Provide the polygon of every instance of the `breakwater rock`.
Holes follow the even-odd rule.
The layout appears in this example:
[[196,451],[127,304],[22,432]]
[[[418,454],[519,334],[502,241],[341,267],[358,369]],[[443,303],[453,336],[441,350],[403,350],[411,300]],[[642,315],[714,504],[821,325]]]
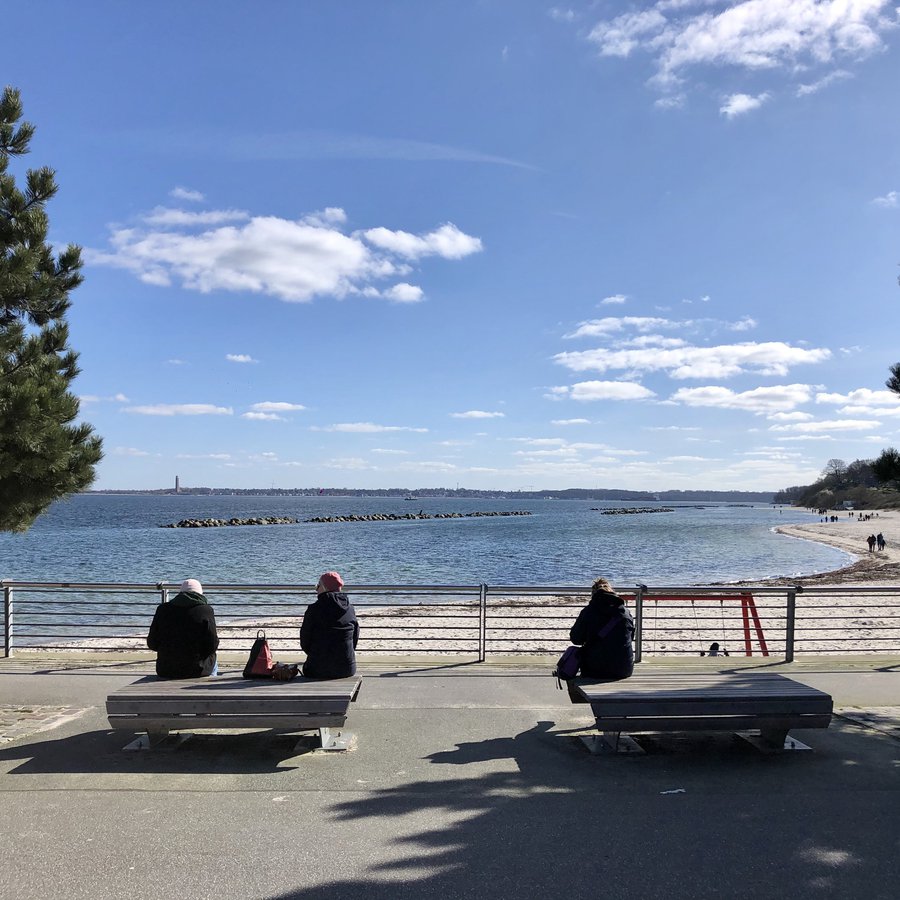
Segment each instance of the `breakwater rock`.
[[487,511],[483,512],[460,513],[456,512],[429,514],[423,513],[394,514],[392,513],[378,514],[337,516],[325,516],[315,517],[304,521],[308,523],[366,522],[444,519],[452,519],[482,517],[530,516],[532,512],[524,511]]
[[668,512],[675,512],[674,508],[668,507],[638,507],[633,508],[624,508],[606,509],[592,508],[593,511],[600,511],[602,515],[623,515]]
[[268,517],[237,518],[225,519],[185,519],[176,523],[161,525],[162,528],[199,528],[256,525],[273,525],[296,524],[299,520],[289,517],[279,517],[272,516]]

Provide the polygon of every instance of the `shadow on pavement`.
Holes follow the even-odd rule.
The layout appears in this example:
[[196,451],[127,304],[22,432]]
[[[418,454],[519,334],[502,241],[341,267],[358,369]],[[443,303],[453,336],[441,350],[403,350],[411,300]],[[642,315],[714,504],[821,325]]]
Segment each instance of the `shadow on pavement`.
[[[696,736],[665,754],[636,758],[559,754],[560,741],[574,741],[554,733],[547,721],[511,737],[464,743],[426,757],[436,768],[435,777],[373,791],[332,804],[329,818],[351,830],[372,819],[387,835],[388,852],[371,861],[363,876],[304,887],[301,874],[296,889],[274,895],[281,900],[377,900],[399,898],[489,896],[495,900],[564,895],[571,898],[826,897],[894,898],[897,893],[897,804],[900,797],[900,743],[875,733],[840,724],[833,733],[816,732],[818,752],[764,756],[727,741]],[[441,766],[472,766],[471,778],[441,778]],[[477,772],[489,762],[507,759],[515,762],[515,771]]]
[[46,739],[0,747],[0,761],[22,760],[18,765],[9,770],[9,775],[26,774],[192,774],[251,775],[291,769],[287,761],[315,750],[318,745],[318,734],[282,734],[270,732],[234,733],[221,734],[199,731],[183,742],[174,734],[150,751],[126,752],[122,749],[135,735],[126,731],[99,730],[80,733],[54,739]]

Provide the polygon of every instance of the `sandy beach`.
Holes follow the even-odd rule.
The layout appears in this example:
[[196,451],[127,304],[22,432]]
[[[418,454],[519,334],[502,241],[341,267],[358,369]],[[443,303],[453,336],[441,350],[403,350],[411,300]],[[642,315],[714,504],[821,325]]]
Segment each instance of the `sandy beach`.
[[[858,520],[856,510],[851,518],[846,512],[828,514],[838,515],[838,521],[776,527],[776,532],[795,538],[815,541],[835,547],[857,556],[856,561],[842,569],[799,578],[780,578],[768,580],[766,584],[840,585],[900,585],[900,510],[884,510],[872,511],[860,510],[859,514],[873,516],[867,521]],[[869,552],[866,542],[868,535],[883,533],[887,545],[883,551]]]

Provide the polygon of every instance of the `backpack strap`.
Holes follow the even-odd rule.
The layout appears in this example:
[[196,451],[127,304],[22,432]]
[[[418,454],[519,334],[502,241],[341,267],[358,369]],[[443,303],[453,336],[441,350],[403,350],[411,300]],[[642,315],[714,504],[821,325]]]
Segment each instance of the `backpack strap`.
[[620,621],[620,617],[614,616],[597,633],[597,638],[604,638],[610,634],[611,632]]

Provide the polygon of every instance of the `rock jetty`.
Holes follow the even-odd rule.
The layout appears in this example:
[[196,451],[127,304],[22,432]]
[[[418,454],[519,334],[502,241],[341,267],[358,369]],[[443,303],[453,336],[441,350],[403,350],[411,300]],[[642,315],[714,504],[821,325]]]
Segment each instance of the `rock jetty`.
[[670,512],[675,512],[674,508],[668,507],[636,507],[634,508],[622,508],[606,509],[592,508],[592,511],[600,511],[602,515],[624,515],[649,513]]
[[272,516],[268,517],[237,518],[225,519],[185,519],[176,523],[161,525],[162,528],[197,528],[260,525],[274,525],[297,524],[298,520],[290,517],[279,517]]
[[517,516],[529,516],[532,512],[524,511],[487,511],[466,513],[452,512],[431,514],[421,513],[395,514],[391,513],[359,515],[335,516],[322,516],[303,520],[308,523],[366,522],[444,519],[453,519],[474,517]]

